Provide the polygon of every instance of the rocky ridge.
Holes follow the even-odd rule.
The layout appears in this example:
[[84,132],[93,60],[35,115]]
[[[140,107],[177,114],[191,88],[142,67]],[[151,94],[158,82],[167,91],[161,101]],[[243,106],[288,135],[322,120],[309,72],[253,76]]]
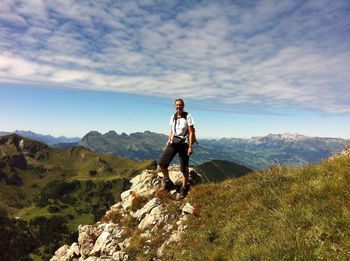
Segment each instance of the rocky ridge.
[[72,143],[80,141],[80,138],[76,137],[70,138],[64,136],[56,137],[55,137],[51,135],[45,135],[37,133],[30,131],[16,130],[12,132],[8,132],[0,131],[0,136],[4,136],[14,134],[24,137],[34,140],[36,140],[47,144],[50,145],[61,143]]
[[[195,215],[195,208],[187,202],[186,198],[180,201],[176,201],[175,198],[177,191],[181,186],[182,176],[178,165],[172,165],[169,169],[170,178],[178,188],[168,192],[159,191],[162,173],[158,171],[145,170],[140,174],[130,180],[131,188],[121,193],[121,201],[111,207],[106,213],[102,220],[96,224],[92,225],[81,225],[77,228],[79,233],[78,242],[74,242],[71,246],[65,245],[59,248],[51,259],[51,261],[74,260],[112,260],[121,261],[134,260],[135,256],[147,258],[150,260],[167,260],[172,257],[166,256],[166,248],[169,244],[178,242],[186,229],[185,221],[192,215]],[[201,176],[195,170],[190,168],[190,183],[194,185],[201,182]]]
[[328,161],[343,157],[348,156],[350,155],[350,145],[347,145],[342,151],[328,158]]

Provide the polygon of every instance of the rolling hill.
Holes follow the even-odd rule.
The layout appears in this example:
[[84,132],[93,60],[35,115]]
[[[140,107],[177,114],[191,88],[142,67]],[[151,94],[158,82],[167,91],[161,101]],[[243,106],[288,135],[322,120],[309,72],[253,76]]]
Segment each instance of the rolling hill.
[[[41,248],[36,250],[37,255],[44,259],[51,253],[53,248],[62,240],[70,240],[77,229],[77,224],[83,223],[87,224],[97,221],[106,210],[119,199],[121,191],[129,186],[129,178],[146,168],[151,168],[154,164],[151,160],[139,162],[106,154],[97,154],[84,147],[75,147],[64,149],[54,149],[43,143],[22,137],[15,134],[0,137],[0,213],[10,217],[16,217],[22,221],[21,225],[26,230],[25,222],[36,223],[28,227],[35,226],[40,230],[49,228],[54,223],[58,222],[57,226],[62,226],[61,230],[57,231],[51,236],[49,241],[36,244],[34,250],[40,244],[44,244]],[[8,221],[10,226],[12,221]],[[19,230],[19,234],[23,237]]]
[[245,175],[251,172],[253,172],[253,170],[241,165],[227,161],[218,160],[214,160],[209,162],[208,162],[195,166],[194,167],[195,170],[202,175],[204,181],[209,182],[217,182],[222,181],[226,179],[240,177]]
[[124,158],[117,157],[107,154],[103,155],[95,153],[84,147],[74,147],[66,149],[54,149],[43,143],[22,137],[15,134],[0,137],[0,181],[1,190],[0,194],[1,200],[0,206],[7,209],[9,213],[16,214],[18,210],[11,202],[23,202],[19,205],[30,205],[31,199],[35,190],[39,190],[49,183],[58,180],[71,181],[75,180],[83,182],[90,180],[94,181],[119,180],[127,179],[135,173],[153,164],[151,161],[138,162]]

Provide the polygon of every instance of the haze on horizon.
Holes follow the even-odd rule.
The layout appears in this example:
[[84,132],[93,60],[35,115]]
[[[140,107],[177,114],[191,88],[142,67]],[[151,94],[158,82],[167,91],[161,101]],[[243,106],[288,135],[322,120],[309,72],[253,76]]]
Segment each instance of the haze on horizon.
[[310,136],[350,138],[350,44],[350,2],[345,0],[279,1],[266,0],[258,1],[125,1],[23,1],[3,0],[0,4],[0,103],[1,131],[30,130],[38,133],[81,137],[93,129],[103,133],[114,130],[118,133],[129,133],[148,130],[159,133],[168,133],[168,119],[174,110],[171,106],[174,98],[181,97],[185,99],[188,111],[193,114],[198,129],[202,137],[241,137],[264,136],[270,133],[297,133]]

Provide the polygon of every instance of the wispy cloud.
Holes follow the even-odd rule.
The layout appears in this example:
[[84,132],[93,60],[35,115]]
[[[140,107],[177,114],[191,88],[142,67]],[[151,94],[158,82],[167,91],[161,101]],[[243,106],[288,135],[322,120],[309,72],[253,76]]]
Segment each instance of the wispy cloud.
[[178,1],[163,3],[156,1],[40,1],[13,1],[5,0],[0,3],[0,82],[38,83],[46,86],[59,85],[67,87],[142,94],[163,97],[181,96],[188,98],[215,101],[231,109],[237,106],[271,109],[280,108],[302,109],[332,113],[350,113],[350,77],[348,73],[350,66],[350,14],[350,3],[346,1],[263,1],[235,3],[230,1],[208,1],[193,3]]

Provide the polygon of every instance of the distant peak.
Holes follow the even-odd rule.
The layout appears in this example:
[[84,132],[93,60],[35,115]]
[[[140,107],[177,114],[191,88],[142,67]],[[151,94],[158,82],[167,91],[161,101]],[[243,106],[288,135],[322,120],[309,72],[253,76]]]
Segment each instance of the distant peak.
[[20,130],[16,130],[13,132],[20,135],[23,134],[37,134],[32,131],[30,130],[28,131]]
[[91,131],[86,134],[86,135],[93,136],[91,135],[98,136],[103,135],[97,131]]
[[21,147],[22,150],[24,148],[22,147],[31,148],[29,147],[41,148],[45,148],[49,147],[44,143],[39,141],[28,138],[26,138],[16,133],[13,133],[8,135],[0,137],[0,145],[5,145],[3,144],[9,145],[13,145],[17,147]]
[[284,133],[283,132],[282,137],[288,139],[303,138],[307,138],[308,136],[303,135],[295,133],[294,134],[290,133]]
[[[306,136],[299,134],[295,133],[291,133],[285,132],[287,133],[279,134],[269,134],[266,136],[267,138],[282,139],[292,140],[304,138],[308,138],[308,136]],[[254,137],[257,138],[265,138],[263,137]]]
[[113,130],[111,130],[106,133],[103,135],[112,136],[119,135]]

